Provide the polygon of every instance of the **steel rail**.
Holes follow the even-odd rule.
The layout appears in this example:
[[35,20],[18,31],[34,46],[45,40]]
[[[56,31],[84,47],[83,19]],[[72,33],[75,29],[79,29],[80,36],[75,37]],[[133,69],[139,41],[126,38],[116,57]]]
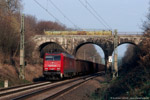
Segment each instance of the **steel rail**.
[[95,78],[93,77],[97,77],[97,74],[92,74],[94,75],[89,75],[80,77],[76,79],[72,79],[68,81],[62,82],[64,83],[56,84],[52,85],[48,87],[39,89],[39,90],[28,93],[14,98],[11,100],[26,100],[31,98],[35,96],[37,96],[48,91],[51,91],[59,87],[63,86],[68,85],[74,82],[80,81],[82,81],[78,83],[73,85],[70,87],[66,89],[64,89],[64,90],[57,93],[49,97],[43,98],[46,99],[55,98],[57,96],[61,94],[65,91],[67,91],[74,87],[79,85],[89,80],[90,79]]
[[0,90],[0,97],[14,93],[22,91],[29,89],[34,88],[45,85],[50,84],[52,83],[50,82],[39,82],[35,83],[29,84],[17,86],[16,87],[4,88]]
[[94,78],[96,76],[92,76],[94,77],[91,77],[80,82],[76,84],[74,84],[71,86],[63,90],[58,92],[55,94],[44,99],[45,100],[50,100],[55,98],[61,95],[62,94],[63,94],[72,89],[75,87],[79,86],[79,85],[88,81],[89,80]]
[[19,85],[6,88],[0,88],[0,92],[1,91],[12,89],[21,87],[30,85],[42,83],[44,82],[34,82],[36,83],[31,83]]
[[[0,98],[0,100],[10,100],[12,98],[19,97],[21,95],[25,94],[30,93],[31,90],[31,92],[39,90],[43,88],[46,88],[50,86],[54,86],[55,84],[59,84],[63,82],[68,82],[66,81],[74,80],[74,79],[70,79],[68,80],[60,81],[49,84],[46,84],[42,86],[41,84],[41,86],[39,85],[35,87],[31,87],[31,86],[27,88],[23,87],[24,89],[19,90],[21,89],[16,90],[18,91],[10,90],[8,94],[8,92],[4,93],[4,90],[3,93],[1,93]],[[79,77],[75,78],[76,79],[81,77]],[[8,90],[10,89],[6,89],[6,91]],[[21,87],[20,85],[19,87]]]

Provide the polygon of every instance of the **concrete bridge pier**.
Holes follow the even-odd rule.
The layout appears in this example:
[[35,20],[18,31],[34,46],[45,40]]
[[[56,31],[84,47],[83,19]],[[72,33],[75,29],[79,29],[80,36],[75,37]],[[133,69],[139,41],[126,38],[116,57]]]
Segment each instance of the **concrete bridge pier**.
[[111,72],[111,64],[108,60],[108,56],[106,59],[105,57],[105,72],[106,74]]
[[106,74],[111,73],[112,65],[111,61],[110,63],[109,60],[109,56],[113,56],[110,54],[105,54],[105,72]]

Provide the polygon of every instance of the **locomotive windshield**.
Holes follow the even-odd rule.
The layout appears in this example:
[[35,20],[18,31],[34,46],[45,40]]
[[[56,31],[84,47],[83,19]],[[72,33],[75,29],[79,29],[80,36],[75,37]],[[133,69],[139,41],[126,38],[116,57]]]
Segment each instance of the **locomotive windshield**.
[[60,55],[47,55],[46,57],[46,61],[60,61],[61,57]]

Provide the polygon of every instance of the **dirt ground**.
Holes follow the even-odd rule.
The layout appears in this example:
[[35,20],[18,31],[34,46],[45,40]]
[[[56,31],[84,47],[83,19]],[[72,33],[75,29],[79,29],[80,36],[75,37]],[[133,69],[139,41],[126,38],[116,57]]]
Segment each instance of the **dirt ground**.
[[92,93],[94,93],[96,89],[101,87],[104,86],[100,83],[107,81],[106,80],[104,76],[101,76],[97,77],[93,79],[88,81],[89,82],[84,83],[77,87],[76,87],[72,90],[71,90],[55,99],[56,100],[92,100]]
[[3,87],[3,85],[2,85],[4,81],[4,80],[8,80],[9,84],[9,86],[13,86],[22,84],[26,84],[23,82],[28,82],[30,83],[39,78],[42,76],[42,66],[40,65],[32,65],[28,64],[25,68],[25,80],[20,80],[19,77],[19,69],[18,65],[17,67],[11,65],[1,64],[0,65],[0,85],[1,83],[0,87]]

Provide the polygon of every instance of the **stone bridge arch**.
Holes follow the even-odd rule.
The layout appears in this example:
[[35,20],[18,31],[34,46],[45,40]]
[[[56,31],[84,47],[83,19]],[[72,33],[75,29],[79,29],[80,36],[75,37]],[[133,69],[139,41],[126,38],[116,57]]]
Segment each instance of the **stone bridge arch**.
[[81,42],[83,43],[78,43],[77,47],[76,45],[74,51],[73,50],[73,55],[76,56],[76,54],[79,48],[87,44],[93,44],[97,45],[101,48],[102,48],[102,49],[104,53],[104,48],[101,47],[101,46],[93,42]]
[[122,42],[120,43],[119,43],[117,47],[124,44],[131,44],[137,46],[139,46],[133,42]]
[[37,41],[34,42],[36,43],[33,54],[33,58],[39,58],[40,57],[40,53],[42,49],[46,46],[50,44],[56,44],[60,46],[65,52],[66,50],[65,45],[62,45],[61,42],[56,39],[54,41],[53,39],[51,40]]
[[[39,47],[35,49],[38,49],[36,51],[40,52],[40,57],[44,57],[43,56],[45,52],[67,52],[63,49],[65,48],[63,47],[59,44],[55,42],[46,42],[44,43],[39,46],[36,47]],[[51,48],[51,51],[50,50],[49,48]]]
[[[140,47],[136,44],[132,42],[122,42],[120,43],[119,43],[117,47],[115,48],[117,48],[122,45],[124,44],[128,44],[133,45],[138,48]],[[114,49],[111,53],[112,56],[114,51]],[[118,50],[118,52],[119,52],[119,51]]]
[[[104,55],[106,59],[109,54],[113,51],[113,49],[112,50],[110,50],[110,47],[113,48],[113,44],[112,43],[108,43],[107,42],[103,44],[102,43],[99,43],[99,41],[93,41],[93,42],[86,41],[86,42],[81,42],[76,45],[74,51],[73,51],[73,55],[76,56],[76,54],[79,48],[82,46],[86,44],[94,44],[100,47],[103,51],[104,52]],[[109,47],[109,46],[111,46]],[[108,47],[109,47],[109,48]],[[109,49],[109,50],[108,50]],[[110,53],[109,53],[110,52]]]
[[136,45],[137,45],[146,37],[144,37],[140,35],[119,35],[118,38],[118,44],[128,43]]

